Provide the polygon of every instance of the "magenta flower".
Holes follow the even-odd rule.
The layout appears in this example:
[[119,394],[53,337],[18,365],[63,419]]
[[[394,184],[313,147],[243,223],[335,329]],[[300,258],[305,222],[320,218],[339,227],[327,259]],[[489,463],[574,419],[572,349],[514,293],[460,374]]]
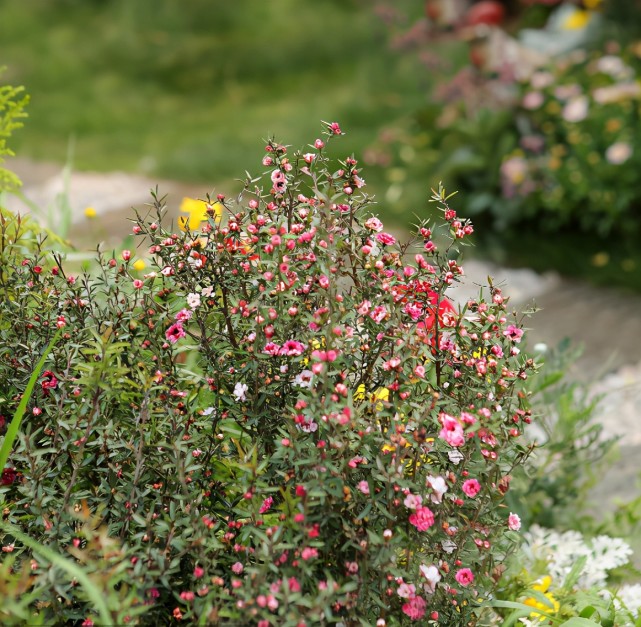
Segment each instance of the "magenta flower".
[[479,482],[475,479],[467,479],[462,485],[462,490],[468,497],[473,498],[480,492],[481,486]]
[[173,344],[174,344],[180,339],[186,336],[186,333],[181,323],[177,322],[168,328],[165,334],[166,339]]
[[259,513],[262,514],[266,513],[272,506],[273,502],[273,497],[269,496],[263,502],[259,510]]
[[474,580],[474,576],[472,572],[469,568],[463,568],[459,569],[455,575],[456,580],[461,586],[466,587],[471,584]]
[[453,447],[461,447],[465,442],[465,438],[462,426],[456,418],[447,414],[441,414],[440,420],[443,427],[439,434],[439,438],[444,440]]
[[419,596],[415,596],[402,606],[402,611],[412,620],[420,620],[425,614],[426,602],[423,598]]
[[306,346],[300,342],[295,340],[287,340],[280,349],[279,354],[289,356],[299,356],[306,350]]
[[381,244],[386,245],[392,245],[396,243],[396,239],[390,234],[385,232],[381,232],[376,235],[376,238]]
[[410,515],[409,522],[416,527],[418,531],[427,531],[434,523],[434,516],[432,512],[428,507],[422,506],[423,507],[418,507],[414,513]]
[[523,330],[513,325],[509,325],[503,333],[503,335],[511,340],[516,343],[519,343],[524,333]]

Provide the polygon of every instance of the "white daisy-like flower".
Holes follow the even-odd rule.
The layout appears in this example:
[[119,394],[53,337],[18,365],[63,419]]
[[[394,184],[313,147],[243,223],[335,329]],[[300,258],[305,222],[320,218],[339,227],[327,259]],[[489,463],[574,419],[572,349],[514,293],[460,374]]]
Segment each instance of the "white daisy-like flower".
[[246,400],[246,392],[248,391],[248,387],[245,383],[237,382],[234,389],[233,394],[237,401],[241,402]]

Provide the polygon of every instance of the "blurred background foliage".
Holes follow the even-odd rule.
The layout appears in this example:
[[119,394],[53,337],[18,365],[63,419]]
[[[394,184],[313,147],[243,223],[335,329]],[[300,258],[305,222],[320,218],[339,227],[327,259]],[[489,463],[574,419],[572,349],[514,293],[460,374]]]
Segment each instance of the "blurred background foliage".
[[[27,126],[14,136],[12,147],[21,157],[64,163],[73,139],[75,170],[125,170],[162,178],[207,184],[229,193],[236,191],[232,180],[260,167],[261,140],[272,136],[299,148],[322,120],[339,121],[348,134],[343,149],[360,157],[369,192],[377,197],[380,216],[401,229],[426,216],[428,190],[442,181],[448,190],[458,189],[457,209],[474,218],[479,235],[477,251],[503,264],[557,270],[599,282],[641,290],[641,255],[636,244],[641,233],[641,185],[637,184],[641,155],[641,112],[638,95],[632,92],[606,104],[595,101],[595,89],[621,84],[621,76],[592,70],[599,59],[617,57],[629,73],[624,80],[641,91],[641,1],[632,0],[320,0],[314,3],[193,0],[177,3],[166,0],[33,0],[26,4],[0,0],[0,65],[8,66],[2,81],[25,86],[32,98]],[[543,90],[535,89],[512,50],[494,45],[498,35],[508,47],[534,37],[540,47],[560,45],[564,52],[551,54],[538,66],[554,78]],[[584,120],[568,120],[563,111],[569,99],[558,96],[557,89],[575,86],[590,101]],[[543,103],[533,109],[526,98],[533,91],[542,91]]]
[[297,147],[318,128],[320,119],[339,120],[348,133],[345,145],[355,152],[372,142],[383,125],[414,112],[424,101],[429,78],[413,57],[389,54],[386,28],[365,2],[357,0],[320,0],[313,3],[279,0],[269,2],[201,0],[177,3],[166,0],[81,0],[36,0],[28,5],[8,1],[0,2],[1,62],[9,67],[4,79],[25,85],[32,97],[29,125],[15,139],[14,148],[21,156],[65,162],[69,137],[75,137],[74,165],[79,169],[143,171],[155,176],[213,183],[240,175],[257,164],[262,139],[272,135]]

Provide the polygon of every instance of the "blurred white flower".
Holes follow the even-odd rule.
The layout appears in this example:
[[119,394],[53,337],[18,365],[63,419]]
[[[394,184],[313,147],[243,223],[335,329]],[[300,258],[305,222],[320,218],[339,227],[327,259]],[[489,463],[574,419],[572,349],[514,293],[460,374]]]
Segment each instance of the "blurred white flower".
[[616,142],[607,149],[605,155],[608,162],[614,165],[620,165],[626,162],[632,156],[632,148],[628,143],[622,142]]
[[585,96],[577,96],[569,100],[564,107],[562,113],[564,120],[574,123],[584,120],[587,116],[589,107],[588,98]]

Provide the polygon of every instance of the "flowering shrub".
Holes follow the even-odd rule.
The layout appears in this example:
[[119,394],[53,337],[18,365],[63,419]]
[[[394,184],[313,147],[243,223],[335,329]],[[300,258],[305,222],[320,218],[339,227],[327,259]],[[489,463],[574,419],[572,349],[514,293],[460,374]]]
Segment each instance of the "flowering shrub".
[[[272,140],[266,146],[261,177],[249,178],[237,202],[208,198],[200,221],[183,220],[175,232],[163,221],[164,202],[156,197],[153,215],[139,216],[133,229],[148,257],[146,275],[136,268],[134,251],[99,256],[95,274],[69,275],[61,259],[38,244],[31,254],[18,237],[4,237],[0,337],[0,396],[3,425],[15,411],[33,362],[58,327],[65,333],[50,355],[0,487],[5,521],[42,545],[76,557],[86,538],[80,530],[82,511],[99,519],[125,569],[117,570],[118,586],[104,584],[115,622],[177,621],[268,625],[357,624],[468,624],[501,574],[498,566],[517,538],[520,517],[501,506],[510,484],[510,472],[527,458],[519,436],[530,415],[521,386],[534,364],[518,350],[524,332],[497,286],[458,309],[445,293],[462,275],[457,246],[473,232],[470,222],[458,217],[442,188],[431,197],[442,212],[444,225],[419,224],[416,240],[402,245],[371,212],[357,161],[350,156],[336,163],[327,155],[327,144],[343,132],[332,122],[306,152],[292,152]],[[1,547],[15,559],[14,568],[31,565],[30,610],[42,618],[93,621],[92,609],[74,580],[47,576],[48,560],[20,542],[5,525]]]
[[504,157],[501,167],[502,195],[506,204],[518,205],[521,210],[509,214],[514,221],[535,217],[541,228],[550,230],[569,225],[604,235],[611,232],[637,234],[641,226],[636,209],[641,199],[635,181],[641,158],[638,118],[641,89],[639,85],[640,57],[638,43],[621,52],[577,53],[563,62],[537,72],[519,86],[519,148]]

